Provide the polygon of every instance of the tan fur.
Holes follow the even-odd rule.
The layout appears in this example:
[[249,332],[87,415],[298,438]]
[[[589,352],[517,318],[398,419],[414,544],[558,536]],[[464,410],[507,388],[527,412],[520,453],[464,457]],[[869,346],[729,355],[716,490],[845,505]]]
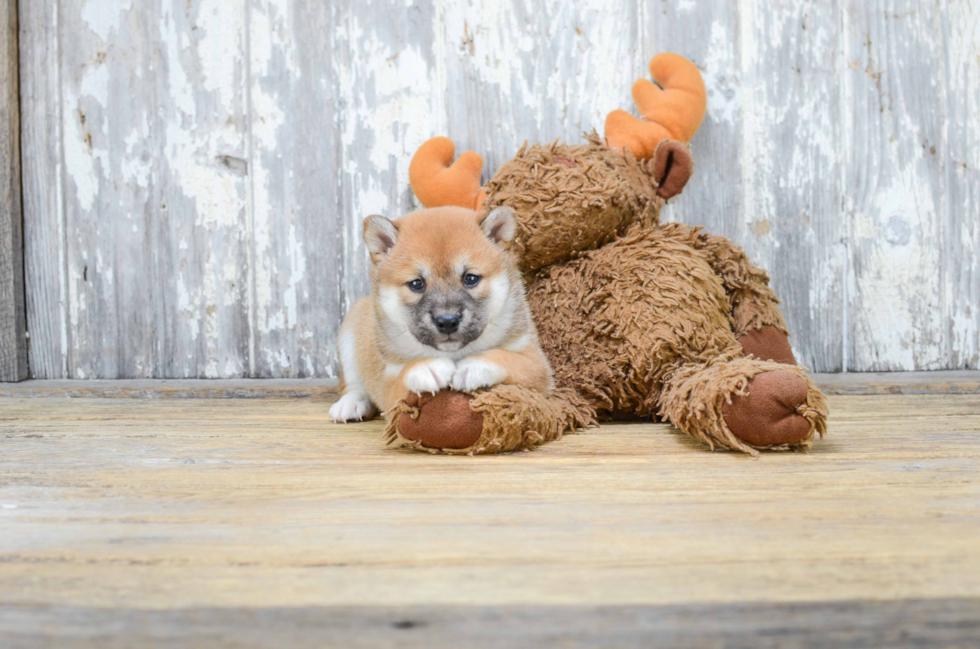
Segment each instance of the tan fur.
[[[356,367],[342,367],[342,390],[344,394],[361,386],[378,409],[387,410],[409,395],[411,372],[432,370],[434,377],[450,372],[455,382],[482,376],[492,368],[494,379],[486,388],[498,383],[519,386],[549,394],[552,386],[551,369],[540,347],[536,330],[530,315],[520,275],[508,251],[508,242],[492,243],[479,224],[486,213],[455,207],[443,207],[416,211],[396,220],[397,241],[387,254],[372,254],[372,295],[358,301],[348,314],[341,328],[341,339],[350,332],[356,340]],[[464,270],[483,277],[470,293],[488,305],[503,304],[501,312],[492,316],[480,336],[458,351],[442,351],[420,343],[392,313],[401,313],[399,307],[409,308],[424,297],[408,288],[408,283],[424,272],[428,290],[456,288]],[[350,385],[349,374],[357,374],[357,385]],[[506,295],[494,293],[503,290]]]

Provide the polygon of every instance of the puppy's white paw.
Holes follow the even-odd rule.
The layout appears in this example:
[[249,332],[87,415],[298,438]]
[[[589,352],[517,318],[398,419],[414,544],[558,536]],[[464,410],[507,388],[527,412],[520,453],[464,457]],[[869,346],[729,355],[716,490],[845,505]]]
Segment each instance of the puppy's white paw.
[[362,392],[349,392],[341,397],[329,410],[329,415],[336,423],[346,423],[352,421],[360,421],[372,418],[376,412],[376,408],[366,393]]
[[455,362],[445,358],[434,358],[415,365],[406,375],[404,379],[405,387],[410,391],[420,395],[424,393],[434,394],[449,386],[456,368]]
[[455,373],[452,378],[452,388],[459,391],[473,391],[495,385],[503,381],[507,376],[506,370],[502,367],[493,363],[476,358],[462,360],[457,366]]

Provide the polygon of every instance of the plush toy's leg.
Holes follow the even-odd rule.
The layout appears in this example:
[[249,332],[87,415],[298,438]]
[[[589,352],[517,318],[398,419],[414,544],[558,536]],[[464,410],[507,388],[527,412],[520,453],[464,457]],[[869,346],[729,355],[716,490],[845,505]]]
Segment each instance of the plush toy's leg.
[[696,246],[708,253],[708,260],[714,271],[721,279],[733,307],[734,332],[746,355],[751,354],[758,358],[790,364],[797,364],[788,340],[788,333],[784,319],[778,307],[779,301],[769,284],[769,278],[766,272],[752,264],[742,249],[724,237],[702,233],[698,237]]
[[737,340],[742,347],[743,355],[751,355],[762,360],[768,360],[791,365],[796,365],[797,363],[786,334],[779,330],[771,327],[764,327],[757,329],[751,329],[740,335]]
[[759,449],[809,448],[815,432],[822,436],[826,429],[827,406],[824,396],[802,369],[798,367],[788,339],[788,331],[767,273],[749,261],[743,250],[726,238],[700,233],[695,247],[707,252],[708,263],[720,279],[732,304],[733,333],[746,358],[731,359],[728,353],[706,364],[693,363],[682,367],[666,381],[661,396],[661,414],[690,435],[709,444],[754,453]]
[[572,390],[558,390],[548,397],[539,392],[515,385],[498,385],[473,394],[445,390],[433,395],[410,395],[387,412],[386,440],[390,443],[435,453],[472,454],[494,453],[531,448],[559,438],[594,423],[595,413]]
[[757,449],[804,449],[810,447],[815,432],[822,436],[826,429],[827,410],[824,396],[800,367],[750,358],[719,358],[708,363],[683,365],[669,375],[661,395],[660,414],[684,432],[709,445],[755,454]]

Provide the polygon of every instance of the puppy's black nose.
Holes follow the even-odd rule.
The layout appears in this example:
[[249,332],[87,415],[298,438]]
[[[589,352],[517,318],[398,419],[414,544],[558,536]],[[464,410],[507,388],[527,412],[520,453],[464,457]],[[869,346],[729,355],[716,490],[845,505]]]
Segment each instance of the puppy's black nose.
[[460,317],[455,314],[444,314],[442,315],[437,315],[433,318],[437,329],[443,334],[448,335],[454,333],[458,330],[460,322]]

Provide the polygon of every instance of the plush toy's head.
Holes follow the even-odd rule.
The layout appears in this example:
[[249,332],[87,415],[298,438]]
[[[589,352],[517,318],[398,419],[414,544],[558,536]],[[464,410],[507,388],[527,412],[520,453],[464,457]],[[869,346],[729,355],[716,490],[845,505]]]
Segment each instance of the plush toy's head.
[[661,54],[651,61],[650,70],[656,85],[642,78],[633,85],[633,97],[643,117],[639,119],[620,109],[607,116],[604,142],[594,133],[586,135],[587,145],[558,144],[522,146],[515,157],[503,165],[484,188],[479,187],[483,161],[477,153],[465,152],[452,164],[455,147],[447,138],[432,138],[415,153],[410,169],[410,183],[423,206],[455,205],[487,210],[504,204],[511,208],[516,216],[517,232],[513,246],[522,270],[529,271],[570,258],[574,253],[600,246],[637,222],[656,226],[663,201],[681,192],[692,172],[693,164],[686,142],[695,134],[703,118],[706,101],[704,84],[695,65],[675,54]]

